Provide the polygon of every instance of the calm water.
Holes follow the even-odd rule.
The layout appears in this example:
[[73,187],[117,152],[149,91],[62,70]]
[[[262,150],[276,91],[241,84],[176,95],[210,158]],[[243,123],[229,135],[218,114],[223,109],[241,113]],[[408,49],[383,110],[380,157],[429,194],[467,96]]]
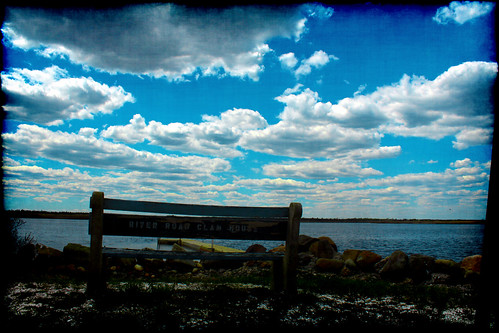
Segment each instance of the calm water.
[[[373,251],[383,256],[387,256],[396,250],[401,250],[409,254],[414,253],[426,254],[438,258],[460,261],[468,255],[481,254],[482,248],[484,226],[467,224],[459,225],[423,224],[337,223],[302,223],[300,227],[300,233],[314,237],[327,236],[334,240],[340,252],[346,249],[364,249]],[[30,234],[34,237],[36,242],[62,250],[67,243],[77,243],[88,246],[90,241],[88,233],[88,221],[79,220],[23,219],[26,223],[19,228],[20,235]],[[104,236],[104,246],[117,247],[140,248],[148,247],[156,248],[157,238],[137,237]],[[244,250],[256,241],[217,240],[216,244],[228,246]],[[281,241],[260,241],[259,243],[270,249],[282,243]]]

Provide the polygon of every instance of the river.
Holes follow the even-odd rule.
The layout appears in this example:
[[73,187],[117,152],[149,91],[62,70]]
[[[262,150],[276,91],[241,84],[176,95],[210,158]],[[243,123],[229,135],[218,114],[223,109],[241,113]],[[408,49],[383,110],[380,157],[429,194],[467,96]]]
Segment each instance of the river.
[[[468,256],[482,253],[484,225],[480,224],[414,224],[392,223],[301,223],[300,228],[300,233],[314,237],[328,236],[335,242],[340,252],[346,249],[359,249],[370,250],[383,256],[387,256],[396,250],[402,250],[408,254],[417,253],[428,255],[438,258],[459,261]],[[88,246],[90,241],[88,233],[88,220],[28,219],[22,220],[26,222],[19,227],[19,235],[31,235],[39,243],[62,250],[67,243],[76,243]],[[141,237],[104,236],[103,246],[116,247],[141,248],[157,248],[157,238]],[[269,249],[281,245],[282,241],[252,241],[230,240],[215,240],[216,244],[237,248],[245,250],[248,246],[257,242]]]

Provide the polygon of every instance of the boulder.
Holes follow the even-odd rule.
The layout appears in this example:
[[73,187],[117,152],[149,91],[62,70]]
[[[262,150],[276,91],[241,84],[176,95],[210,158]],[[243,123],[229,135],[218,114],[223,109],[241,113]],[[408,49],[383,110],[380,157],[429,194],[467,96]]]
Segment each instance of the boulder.
[[320,271],[329,272],[340,272],[343,267],[344,263],[343,259],[339,259],[319,258],[316,262],[316,269]]
[[329,242],[329,241],[325,239],[321,239],[315,242],[314,242],[310,245],[309,250],[313,255],[319,258],[333,258],[336,252],[333,247]]
[[329,237],[325,236],[322,236],[317,239],[321,240],[325,240],[329,242],[335,251],[335,252],[339,251],[337,249],[337,247],[334,241]]
[[310,262],[316,259],[314,255],[309,252],[301,252],[303,253],[298,253],[298,264],[301,266],[306,266],[310,264]]
[[460,267],[466,271],[470,271],[474,273],[480,273],[482,257],[482,255],[472,255],[474,256],[469,256],[464,258],[461,263]]
[[344,260],[351,259],[355,262],[357,259],[358,255],[363,251],[360,250],[348,249],[343,252],[342,257]]
[[76,264],[82,266],[88,265],[90,258],[90,248],[79,244],[69,243],[63,248],[64,258],[67,263],[71,263]]
[[267,250],[266,249],[263,245],[259,244],[253,244],[247,248],[245,252],[248,253],[266,253]]
[[318,239],[310,236],[304,235],[299,235],[298,240],[298,252],[304,252],[309,251],[311,244],[318,241]]
[[400,280],[406,277],[408,272],[409,260],[408,256],[404,252],[397,250],[392,253],[388,258],[388,259],[379,272],[382,278],[393,280]]
[[49,247],[42,244],[37,244],[36,247],[36,254],[37,256],[56,257],[60,257],[64,254],[61,251],[54,248]]
[[355,260],[356,265],[363,271],[370,271],[374,270],[374,268],[375,264],[379,262],[382,258],[381,256],[371,251],[364,250],[359,253],[358,254]]
[[358,270],[356,269],[358,268],[356,262],[350,258],[349,258],[344,261],[345,265],[345,267],[349,268],[352,271]]
[[[340,275],[345,277],[353,275],[357,272],[355,271],[357,270],[349,268],[347,265],[344,265],[340,272]],[[352,259],[347,259],[350,260]]]
[[430,278],[433,268],[435,260],[433,257],[428,256],[420,254],[412,254],[409,258],[409,273],[411,278],[416,282],[421,282]]
[[122,269],[129,270],[134,267],[136,263],[136,259],[135,258],[117,257],[108,257],[107,259],[107,263],[106,263],[108,267],[115,267],[115,271],[116,270]]
[[453,276],[455,276],[460,273],[460,264],[455,262],[455,261],[448,259],[436,259],[434,262],[433,267],[433,271],[436,273],[440,273],[447,274]]
[[62,265],[64,260],[63,253],[59,250],[46,246],[42,244],[36,244],[36,252],[35,263],[38,267],[42,267],[46,268],[50,266],[55,266]]
[[268,251],[273,253],[277,252],[280,252],[285,253],[286,248],[284,244],[278,246],[277,247],[270,250]]

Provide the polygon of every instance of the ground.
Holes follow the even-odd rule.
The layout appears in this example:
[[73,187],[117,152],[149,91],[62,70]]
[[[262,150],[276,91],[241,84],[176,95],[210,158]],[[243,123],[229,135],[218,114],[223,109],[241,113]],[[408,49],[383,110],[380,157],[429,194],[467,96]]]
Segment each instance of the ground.
[[217,271],[209,276],[197,277],[190,274],[179,274],[164,280],[146,278],[122,279],[110,279],[107,290],[98,296],[87,295],[85,281],[58,276],[11,282],[3,301],[7,309],[7,326],[13,330],[27,329],[31,331],[86,331],[100,327],[114,331],[154,332],[167,331],[195,331],[226,328],[253,331],[258,328],[312,330],[331,328],[347,328],[420,329],[424,328],[469,329],[474,327],[476,308],[475,289],[470,285],[440,286],[416,285],[407,282],[391,283],[380,281],[369,275],[352,279],[326,274],[316,274],[302,273],[299,277],[299,289],[296,296],[273,292],[268,286],[268,280],[261,271],[255,276],[255,270],[245,267],[235,270]]

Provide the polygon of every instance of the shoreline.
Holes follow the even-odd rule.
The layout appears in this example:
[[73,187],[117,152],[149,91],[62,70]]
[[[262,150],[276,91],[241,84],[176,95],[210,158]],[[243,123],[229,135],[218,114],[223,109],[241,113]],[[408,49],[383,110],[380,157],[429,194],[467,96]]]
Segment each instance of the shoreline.
[[[399,224],[485,224],[485,220],[453,219],[392,219],[370,218],[302,218],[300,223],[376,223]],[[71,219],[88,220],[90,212],[58,212],[42,211],[20,210],[11,210],[6,212],[8,216],[14,218],[29,218],[52,219]]]

